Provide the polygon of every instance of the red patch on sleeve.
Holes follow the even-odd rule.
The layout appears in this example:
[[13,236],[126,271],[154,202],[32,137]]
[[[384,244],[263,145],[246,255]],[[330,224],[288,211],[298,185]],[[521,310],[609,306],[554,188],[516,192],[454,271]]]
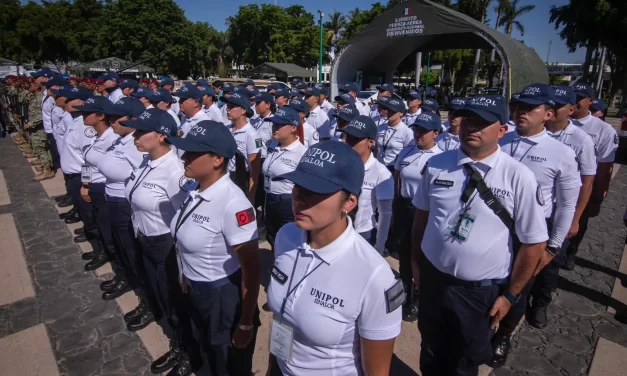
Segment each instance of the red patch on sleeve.
[[243,226],[255,221],[255,212],[254,208],[250,207],[252,208],[235,213],[238,226]]

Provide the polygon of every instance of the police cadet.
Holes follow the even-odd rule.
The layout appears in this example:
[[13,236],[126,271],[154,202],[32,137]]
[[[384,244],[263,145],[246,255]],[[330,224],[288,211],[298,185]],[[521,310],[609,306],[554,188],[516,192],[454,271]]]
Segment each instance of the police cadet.
[[357,96],[360,90],[360,86],[356,83],[347,83],[339,88],[340,93],[346,93],[350,95],[353,99],[355,103],[354,103],[360,114],[368,116],[370,112],[369,106],[366,105],[359,100],[358,100]]
[[217,96],[216,92],[212,86],[205,86],[201,89],[200,89],[203,94],[203,100],[202,102],[203,106],[203,110],[207,115],[208,119],[222,123],[224,123],[222,112],[218,106],[217,102]]
[[172,117],[177,125],[177,129],[181,127],[181,122],[177,114],[172,108],[172,106],[177,100],[172,96],[170,92],[163,88],[161,88],[149,94],[148,98],[154,108],[157,108],[168,112]]
[[154,107],[151,101],[152,93],[153,95],[153,90],[149,88],[145,87],[140,87],[135,91],[130,94],[131,97],[139,99],[144,105],[146,109],[150,109]]
[[222,100],[224,104],[221,108],[223,119],[223,123],[228,126],[231,122],[228,118],[226,102],[227,102],[228,98],[230,98],[234,91],[234,86],[230,84],[225,84],[222,89],[223,95]]
[[308,148],[295,170],[274,179],[287,179],[295,184],[292,195],[295,223],[286,224],[278,233],[275,243],[275,258],[268,289],[268,303],[274,315],[271,325],[269,373],[278,366],[283,375],[338,375],[385,374],[389,372],[395,339],[401,332],[401,313],[399,309],[404,299],[402,283],[396,280],[388,264],[355,229],[349,215],[356,208],[364,179],[364,163],[360,157],[347,143],[327,141]]
[[[538,183],[535,199],[543,206],[548,229],[549,240],[545,251],[542,256],[541,271],[522,293],[519,301],[515,303],[505,318],[503,318],[493,342],[495,350],[491,365],[498,367],[504,364],[511,346],[509,338],[524,315],[533,327],[544,328],[547,324],[547,308],[551,301],[551,293],[557,286],[559,268],[553,259],[560,251],[572,222],[575,210],[575,206],[581,183],[575,154],[573,150],[546,134],[544,123],[553,116],[553,107],[555,103],[554,89],[547,85],[536,83],[524,88],[515,103],[516,131],[508,133],[500,140],[501,151],[528,167],[534,174]],[[529,304],[532,297],[534,304]]]
[[155,319],[147,306],[146,297],[159,317],[159,323],[170,342],[170,350],[151,364],[152,373],[161,373],[173,367],[169,375],[190,375],[192,370],[185,348],[191,341],[191,329],[182,288],[178,283],[179,272],[173,238],[169,230],[172,219],[189,191],[194,188],[194,182],[184,176],[184,166],[165,139],[176,138],[176,124],[170,115],[159,109],[149,109],[133,120],[120,121],[120,125],[136,130],[132,133],[138,151],[149,155],[131,175],[125,189],[125,195],[132,208],[132,221],[136,236],[140,245],[138,251],[140,260],[134,267],[143,284],[147,296],[140,296],[140,304],[133,317],[129,317],[127,324],[128,328],[133,331],[141,329]]
[[385,165],[391,173],[394,171],[394,166],[397,155],[402,149],[414,143],[414,138],[413,133],[409,127],[400,119],[406,110],[404,103],[397,98],[391,98],[384,104],[378,104],[387,110],[387,121],[378,126],[377,143],[376,141],[377,151],[377,159]]
[[[492,357],[491,341],[494,331],[535,273],[543,255],[548,237],[543,207],[537,198],[538,185],[531,171],[506,153],[501,152],[498,141],[506,132],[507,112],[504,97],[495,95],[473,97],[461,111],[461,149],[445,152],[431,158],[422,174],[422,182],[412,202],[417,209],[412,229],[412,260],[416,287],[420,289],[418,325],[422,337],[420,367],[423,375],[478,375],[478,365],[488,362]],[[512,245],[514,235],[522,243],[515,257]]]
[[[257,304],[259,285],[260,261],[255,210],[242,191],[230,178],[228,168],[229,160],[235,157],[238,147],[232,134],[223,124],[212,121],[204,121],[197,124],[184,139],[172,138],[168,140],[180,150],[184,150],[185,176],[198,181],[198,189],[192,191],[177,212],[170,225],[180,268],[180,284],[191,300],[192,310],[199,319],[197,324],[208,345],[205,349],[212,375],[247,375],[251,373],[253,354],[259,322]],[[232,105],[237,93],[230,100]]]
[[[171,94],[173,93],[175,84],[173,79],[169,77],[165,77],[167,78],[162,79],[159,84],[159,87],[166,90]],[[174,101],[171,106],[172,111],[178,116],[180,111],[179,104],[179,98],[174,96],[173,95]]]
[[308,87],[305,91],[305,101],[309,107],[309,114],[307,121],[317,132],[319,135],[320,141],[331,139],[331,134],[330,121],[328,116],[318,104],[320,91],[317,87]]
[[299,82],[295,87],[297,91],[301,94],[301,97],[304,97],[305,92],[308,87],[307,83],[303,82]]
[[460,126],[462,118],[457,113],[457,111],[463,108],[467,102],[467,98],[454,98],[450,104],[451,109],[448,114],[448,120],[441,126],[446,129],[440,133],[436,139],[436,143],[441,150],[446,151],[459,149],[461,143],[459,138]]
[[[255,198],[261,164],[261,149],[263,145],[262,138],[252,126],[246,117],[246,113],[250,108],[250,102],[248,97],[245,93],[235,92],[227,100],[227,113],[228,117],[231,122],[227,127],[231,132],[236,142],[238,151],[244,156],[246,169],[248,173],[247,185],[245,192],[251,203],[255,204]],[[232,161],[229,165],[229,171],[233,178],[237,166]]]
[[268,93],[260,93],[254,98],[255,106],[255,111],[258,117],[250,121],[251,124],[259,134],[262,139],[263,143],[261,158],[261,164],[268,154],[266,149],[272,138],[272,122],[269,120],[272,115],[272,108],[274,104],[274,97]]
[[329,88],[324,86],[320,86],[322,87],[319,87],[320,92],[319,101],[321,109],[330,116],[328,112],[335,108],[333,106],[328,100],[329,92]]
[[[54,135],[54,128],[52,119],[56,106],[54,97],[50,89],[58,89],[68,84],[68,81],[60,77],[56,76],[41,84],[47,89],[43,94],[44,96],[41,108],[43,122],[45,133],[46,133],[50,152],[52,160],[52,168],[54,172],[59,166],[59,154]],[[57,124],[60,119],[57,115]]]
[[[347,126],[339,131],[346,134],[345,142],[357,152],[364,164],[365,174],[358,202],[358,209],[355,216],[354,223],[355,230],[371,244],[381,255],[386,256],[385,246],[388,236],[392,214],[392,203],[394,196],[394,183],[392,175],[386,167],[374,157],[372,151],[375,145],[377,136],[377,126],[371,118],[363,115],[359,115],[349,122]],[[378,226],[377,221],[378,214]]]
[[180,137],[185,137],[187,134],[198,122],[208,120],[210,120],[206,112],[202,110],[202,104],[203,92],[193,85],[184,85],[178,91],[174,93],[179,99],[180,111],[184,116],[181,123],[180,130],[178,133]]
[[350,121],[359,116],[359,112],[357,111],[356,107],[352,106],[343,107],[337,112],[331,115],[333,117],[332,126],[332,140],[337,141],[343,141],[344,135],[340,130],[346,127]]
[[273,116],[268,119],[272,125],[272,140],[268,146],[268,154],[262,166],[263,180],[263,186],[266,193],[265,211],[266,239],[273,247],[276,234],[283,225],[294,221],[292,209],[292,193],[293,183],[287,180],[271,181],[275,177],[293,171],[307,148],[304,144],[302,137],[302,129],[299,115],[297,111],[288,106],[277,109]]
[[116,103],[120,98],[124,96],[120,87],[118,87],[118,83],[120,82],[120,78],[118,74],[114,72],[107,72],[99,77],[99,79],[104,81],[101,86],[105,90],[107,94],[106,96],[112,103]]
[[[392,97],[392,95],[396,93],[396,90],[392,84],[384,83],[383,85],[375,87],[378,91],[377,98],[377,102],[383,97]],[[378,106],[375,102],[370,108],[369,116],[372,118],[379,117]],[[406,124],[411,124],[410,122]]]
[[286,89],[279,89],[275,91],[274,95],[275,103],[278,109],[279,108],[288,105],[290,97],[289,96],[289,91]]
[[130,79],[125,79],[119,86],[122,91],[123,96],[126,97],[130,97],[132,93],[138,90],[139,88],[139,84],[136,80]]
[[386,106],[389,101],[390,97],[386,97],[384,96],[379,99],[377,103],[377,115],[373,116],[372,118],[375,123],[379,126],[386,122],[387,120],[388,114],[388,110]]
[[436,99],[432,98],[426,98],[422,103],[421,108],[422,112],[429,112],[434,113],[439,115],[439,104]]
[[404,123],[410,125],[414,123],[418,115],[419,115],[423,112],[421,107],[422,103],[422,93],[415,90],[411,90],[407,96],[406,101],[407,99],[407,112],[403,115],[402,120]]
[[565,268],[573,271],[575,264],[575,256],[578,252],[579,246],[587,230],[589,218],[598,215],[602,203],[608,192],[612,174],[616,148],[619,140],[616,132],[612,126],[599,118],[592,116],[589,108],[594,101],[594,92],[590,85],[583,83],[577,83],[572,87],[577,97],[577,103],[571,119],[573,124],[587,133],[591,137],[595,147],[597,159],[597,169],[592,192],[585,210],[579,221],[579,228],[575,235],[570,238],[566,254],[567,258]]
[[321,137],[314,127],[307,122],[307,118],[309,115],[309,107],[306,102],[300,99],[294,99],[290,102],[289,106],[298,112],[301,122],[301,126],[303,130],[304,144],[307,148],[319,142]]
[[[590,198],[593,188],[593,184],[597,169],[597,164],[595,152],[595,146],[590,136],[583,130],[579,127],[575,126],[569,118],[574,113],[577,100],[576,94],[570,87],[562,86],[554,87],[556,105],[554,109],[554,116],[544,124],[548,134],[557,140],[573,149],[577,157],[582,185],[579,192],[573,221],[567,235],[567,239],[577,234],[579,230],[579,223]],[[559,264],[565,265],[566,255],[562,251],[556,260]]]
[[507,127],[508,127],[507,133],[512,132],[516,129],[516,123],[514,118],[515,114],[516,103],[515,100],[516,100],[520,97],[520,93],[513,93],[511,98],[508,104],[509,119],[507,123]]
[[59,167],[63,172],[66,190],[67,193],[59,198],[55,198],[59,207],[65,207],[72,206],[72,208],[67,212],[59,215],[60,218],[66,220],[67,224],[79,222],[80,220],[77,213],[77,208],[73,206],[72,197],[68,183],[68,176],[61,167],[61,151],[65,148],[64,139],[68,127],[72,122],[72,117],[66,110],[66,98],[60,95],[59,92],[64,89],[68,90],[72,89],[72,85],[66,85],[57,89],[51,88],[50,91],[54,97],[56,106],[51,118],[53,125],[53,134],[59,153]]
[[403,282],[407,298],[403,307],[403,320],[411,322],[417,320],[418,306],[418,293],[413,284],[411,264],[411,233],[415,212],[412,200],[421,184],[423,175],[421,174],[429,159],[443,151],[434,142],[440,130],[440,118],[435,114],[424,113],[419,115],[414,123],[409,126],[413,128],[415,144],[402,149],[395,163],[394,180],[395,184],[393,212],[394,232],[398,246],[399,254],[399,269],[400,277]]
[[605,115],[606,107],[604,101],[601,99],[595,98],[594,102],[590,105],[590,111],[592,115],[593,116],[599,118],[604,121],[605,121]]

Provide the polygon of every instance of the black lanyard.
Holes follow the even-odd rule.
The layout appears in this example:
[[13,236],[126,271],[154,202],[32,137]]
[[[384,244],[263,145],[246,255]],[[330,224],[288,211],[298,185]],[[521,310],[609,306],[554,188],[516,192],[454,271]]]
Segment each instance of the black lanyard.
[[420,150],[417,146],[413,146],[418,150],[418,156],[406,165],[404,166],[401,165],[399,171],[419,160],[420,160],[423,155],[429,151],[424,150]]
[[[474,172],[471,174],[469,174],[464,190],[462,193],[461,200],[468,208],[474,199],[476,195],[475,191],[480,181],[483,180],[479,171],[473,168]],[[487,177],[487,174],[492,170],[490,169],[486,172],[485,177]]]
[[[269,176],[270,174],[270,170],[273,163],[284,154],[289,150],[285,149],[276,156],[275,158],[269,157],[270,161],[269,160],[268,166],[266,171],[266,175]],[[275,151],[277,150],[275,149],[274,149]],[[275,152],[271,153],[274,154],[274,153]]]
[[[510,152],[510,156],[513,158],[522,140],[522,138],[519,138],[517,141],[515,150],[512,146],[512,150]],[[536,144],[534,144],[529,148],[528,148],[519,160],[520,163],[522,160]]]
[[177,242],[177,235],[179,230],[191,214],[197,209],[199,205],[205,201],[202,197],[198,196],[199,200],[191,209],[188,213],[184,214],[187,207],[192,200],[191,196],[186,202],[185,202],[181,209],[180,214],[175,224],[174,234],[173,238],[175,245]]
[[383,136],[383,145],[382,150],[383,148],[383,154],[385,154],[387,147],[397,130],[395,128],[391,135],[387,140],[387,142],[385,142],[385,133],[386,135],[388,130],[387,128]]
[[[305,281],[305,279],[318,269],[325,261],[321,261],[319,264],[308,273],[292,288],[293,279],[294,278],[290,278],[290,282],[288,286],[287,293],[282,303],[280,315],[280,319],[282,320],[284,313],[288,297],[296,290],[301,283]],[[296,258],[291,275],[293,277],[295,272],[298,261],[300,257],[300,248]]]
[[[139,186],[139,185],[147,176],[150,172],[156,168],[157,167],[149,167],[149,165],[147,165],[144,169],[131,189],[129,193],[129,202],[132,202],[132,198],[135,191]],[[146,172],[146,173],[145,175],[144,172]],[[147,172],[146,171],[148,168]]]

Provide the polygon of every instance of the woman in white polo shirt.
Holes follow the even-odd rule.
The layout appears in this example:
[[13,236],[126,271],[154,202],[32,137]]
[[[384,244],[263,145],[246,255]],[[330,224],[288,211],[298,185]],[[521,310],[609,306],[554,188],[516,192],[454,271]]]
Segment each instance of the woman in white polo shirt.
[[268,303],[274,315],[272,322],[270,348],[271,354],[268,373],[272,374],[278,366],[284,375],[307,375],[318,376],[337,375],[388,374],[396,338],[401,332],[401,313],[399,309],[405,299],[401,281],[396,281],[388,263],[354,229],[349,213],[356,208],[364,177],[363,163],[359,155],[344,142],[324,141],[308,149],[295,170],[277,178],[291,180],[295,185],[293,192],[293,209],[296,222],[285,225],[277,235],[275,243],[275,260],[268,289]]
[[406,109],[404,104],[399,98],[391,98],[385,103],[379,103],[379,108],[387,109],[387,120],[378,126],[377,145],[377,159],[387,167],[390,172],[394,172],[394,165],[399,152],[404,148],[414,143],[413,133],[402,120],[402,116]]
[[240,188],[230,179],[228,171],[229,159],[234,158],[237,151],[237,144],[229,129],[222,124],[214,121],[202,121],[192,128],[184,139],[173,138],[168,141],[184,152],[185,176],[198,181],[198,188],[192,191],[172,220],[170,228],[177,251],[177,257],[180,267],[180,284],[190,299],[197,325],[208,345],[205,349],[213,375],[251,375],[252,358],[256,340],[256,332],[259,325],[257,302],[259,287],[260,263],[257,225],[254,208]]

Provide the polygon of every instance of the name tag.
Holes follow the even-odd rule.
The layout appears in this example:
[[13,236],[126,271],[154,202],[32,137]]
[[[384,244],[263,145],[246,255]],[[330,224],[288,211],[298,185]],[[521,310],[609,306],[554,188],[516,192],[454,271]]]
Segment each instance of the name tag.
[[442,186],[451,187],[454,185],[454,181],[436,179],[434,182],[435,185]]
[[84,183],[90,183],[92,179],[92,173],[90,165],[84,164],[81,166],[81,182]]
[[294,334],[293,332],[293,328],[287,324],[273,318],[271,327],[270,348],[270,352],[279,359],[287,363],[291,360],[292,355],[293,339]]
[[288,276],[279,269],[274,264],[271,270],[271,274],[273,277],[279,284],[284,285],[287,280],[288,280]]
[[454,237],[458,239],[462,242],[466,241],[470,235],[472,228],[473,228],[476,217],[471,214],[467,211],[466,211],[459,214],[457,225],[451,233]]
[[268,176],[264,176],[264,191],[265,189],[266,193],[270,193],[271,187],[271,180]]

